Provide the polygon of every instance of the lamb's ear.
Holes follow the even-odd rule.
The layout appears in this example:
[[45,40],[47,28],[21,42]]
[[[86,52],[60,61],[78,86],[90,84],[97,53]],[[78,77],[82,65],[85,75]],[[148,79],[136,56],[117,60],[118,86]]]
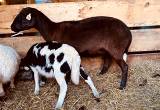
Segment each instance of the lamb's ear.
[[26,19],[30,21],[31,19],[31,13],[29,13],[26,17]]

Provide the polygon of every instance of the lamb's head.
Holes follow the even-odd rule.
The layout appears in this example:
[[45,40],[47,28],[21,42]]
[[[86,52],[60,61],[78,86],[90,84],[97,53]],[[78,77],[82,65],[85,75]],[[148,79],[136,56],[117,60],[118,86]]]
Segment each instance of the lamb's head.
[[37,9],[29,7],[25,8],[23,8],[20,12],[15,18],[12,24],[11,25],[12,32],[13,31],[17,32],[29,29],[33,27],[34,27],[36,20],[36,13]]
[[29,66],[25,61],[24,59],[21,59],[21,61],[18,74],[17,73],[17,78],[20,80],[33,80],[34,76],[32,71]]

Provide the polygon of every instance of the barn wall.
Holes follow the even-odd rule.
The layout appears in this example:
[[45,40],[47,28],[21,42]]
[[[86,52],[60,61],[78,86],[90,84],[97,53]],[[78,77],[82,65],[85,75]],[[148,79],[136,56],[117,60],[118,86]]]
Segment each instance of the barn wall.
[[[21,53],[21,54],[25,54],[28,49],[33,43],[42,41],[44,40],[40,37],[32,36],[25,36],[18,38],[10,38],[10,34],[15,33],[11,31],[10,26],[14,18],[22,8],[27,7],[33,7],[38,9],[48,16],[51,20],[56,22],[72,20],[78,20],[90,17],[97,16],[110,16],[115,17],[121,20],[127,24],[128,26],[132,28],[133,41],[129,49],[129,52],[159,52],[160,50],[160,10],[160,1],[158,0],[135,0],[131,1],[127,0],[123,0],[119,1],[115,0],[108,0],[106,1],[74,2],[60,3],[40,4],[14,5],[0,6],[0,43],[10,45],[17,49],[17,51]],[[26,31],[26,33],[35,32],[37,31],[33,29],[31,30]],[[4,37],[5,34],[5,39]]]

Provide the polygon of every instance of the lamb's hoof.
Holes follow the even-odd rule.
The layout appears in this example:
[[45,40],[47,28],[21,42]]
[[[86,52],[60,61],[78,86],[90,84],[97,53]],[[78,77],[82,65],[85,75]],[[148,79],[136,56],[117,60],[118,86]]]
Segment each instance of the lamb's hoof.
[[98,92],[94,95],[96,98],[100,98],[100,96]]
[[100,102],[100,98],[98,98],[94,99],[98,102]]
[[98,102],[100,102],[100,95],[97,91],[95,94],[94,92],[95,100]]
[[13,90],[15,87],[15,85],[11,84],[10,86]]
[[87,110],[86,106],[82,105],[84,106],[82,106],[77,110]]
[[120,90],[124,90],[126,88],[122,86],[119,87]]
[[45,82],[44,81],[40,81],[40,85],[42,88],[45,84]]
[[1,92],[3,93],[0,93],[0,97],[1,97],[5,96],[5,92]]
[[52,106],[56,109],[53,110],[63,110],[63,107],[60,105],[56,105]]
[[55,108],[55,110],[64,110],[60,108],[59,108]]
[[98,73],[98,75],[103,75],[105,73],[101,70],[99,70]]
[[57,107],[55,107],[55,110],[63,110],[63,108]]
[[106,72],[102,71],[101,71],[97,73],[99,74],[97,75],[102,75],[108,72],[104,71]]
[[39,95],[39,91],[34,91],[35,96],[36,95]]

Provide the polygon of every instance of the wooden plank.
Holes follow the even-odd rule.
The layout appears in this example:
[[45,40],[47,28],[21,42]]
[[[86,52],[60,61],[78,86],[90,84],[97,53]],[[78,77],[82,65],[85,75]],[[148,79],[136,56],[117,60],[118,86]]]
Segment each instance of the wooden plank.
[[[149,61],[157,61],[155,62],[160,63],[160,53],[155,53],[153,54],[136,54],[128,55],[127,62],[127,63],[129,66],[129,68],[135,65],[137,65],[137,67],[140,62]],[[95,70],[93,71],[97,70],[97,74],[100,68],[101,68],[102,60],[100,57],[95,57],[97,58],[82,58],[82,64],[84,67],[85,68],[91,70]],[[118,65],[114,62],[113,61],[111,68],[109,69],[113,70],[117,70],[119,69],[120,71],[120,68],[118,68]]]
[[129,49],[130,52],[143,51],[151,51],[160,50],[160,29],[142,29],[140,30],[133,30],[132,33],[133,39],[131,45]]
[[129,58],[128,57],[128,62],[132,63],[132,62],[136,63],[134,62],[137,61],[139,62],[144,60],[148,61],[146,60],[157,60],[157,62],[160,62],[160,53],[152,53],[150,54],[133,54],[128,56]]
[[[0,34],[11,34],[9,33],[13,34],[16,33],[10,30],[12,29],[8,28],[0,28]],[[24,30],[24,34],[25,33],[38,32],[35,28],[32,28],[28,30]]]
[[42,4],[36,5],[34,4],[20,5],[0,6],[0,33],[11,32],[10,27],[11,24],[14,18],[21,9],[28,6],[36,8],[43,12],[46,15],[52,20],[56,22],[71,20],[78,20],[94,16],[110,16],[118,18],[125,22],[128,26],[141,26],[152,25],[156,25],[160,24],[160,19],[159,21],[160,15],[160,0],[136,0],[132,1],[124,0],[120,1],[114,0],[106,0],[108,1],[104,1],[78,2],[58,3]]
[[24,55],[25,55],[28,50],[33,44],[44,41],[42,37],[38,37],[34,36],[32,37],[19,37],[5,38],[0,38],[0,44],[3,44],[8,45],[16,49],[19,54],[23,56]]
[[[40,37],[37,37],[33,36],[35,37],[23,38],[24,37],[20,38],[0,38],[0,44],[3,44],[1,43],[8,45],[12,46],[12,47],[16,48],[16,49],[21,56],[24,57],[26,53],[30,47],[32,45],[37,42],[40,42],[44,40]],[[155,54],[136,54],[128,55],[128,59],[127,62],[130,66],[130,64],[135,64],[135,61],[141,62],[139,61],[157,60],[155,61],[160,62],[160,53],[155,53],[157,54],[153,53]],[[100,67],[102,63],[102,59],[99,57],[95,57],[97,58],[82,58],[82,64],[85,68],[96,70],[94,69],[100,68]],[[116,66],[114,62],[113,64],[113,67],[110,69],[118,69],[117,66],[117,64]]]
[[[0,44],[4,44],[9,45],[15,48],[22,57],[23,57],[27,54],[26,53],[31,46],[32,45],[37,42],[40,42],[44,40],[40,37],[37,37],[33,36],[35,37],[23,38],[24,37],[20,38],[0,38]],[[128,64],[135,64],[135,61],[141,62],[139,61],[155,60],[158,62],[160,62],[160,53],[155,53],[157,54],[138,54],[128,55],[127,65]],[[82,65],[86,68],[91,69],[89,70],[94,70],[98,68],[100,68],[100,67],[102,63],[102,59],[99,57],[95,57],[97,58],[82,58]],[[110,69],[118,69],[117,67],[117,63],[115,66],[115,61],[112,66],[114,66]]]
[[[133,39],[131,45],[129,49],[129,52],[146,51],[151,51],[160,50],[160,29],[146,29],[148,30],[144,30],[132,31],[133,37]],[[24,53],[29,49],[31,45],[37,42],[39,42],[44,41],[42,37],[30,36],[26,37],[22,37],[8,38],[0,38],[0,44],[6,44],[11,46],[17,49],[17,51],[23,54]]]

